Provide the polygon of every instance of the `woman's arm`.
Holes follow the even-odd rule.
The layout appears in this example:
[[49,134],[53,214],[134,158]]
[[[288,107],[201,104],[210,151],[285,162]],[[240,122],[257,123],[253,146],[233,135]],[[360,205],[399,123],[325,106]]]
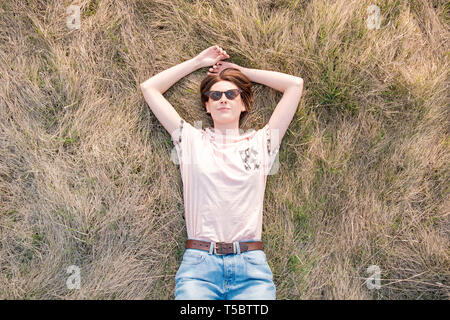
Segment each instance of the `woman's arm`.
[[271,131],[272,139],[276,146],[279,146],[294,116],[302,94],[303,86],[303,79],[298,77],[278,72],[263,70],[243,68],[242,71],[251,81],[263,84],[279,91],[283,92],[283,96],[277,105],[269,120],[268,124]]
[[182,78],[200,68],[210,66],[223,59],[230,58],[223,49],[216,45],[206,49],[195,57],[191,59],[170,68],[157,74],[140,84],[141,88],[151,88],[155,89],[162,94]]
[[217,46],[213,46],[207,49],[206,49],[194,58],[179,64],[159,73],[140,84],[140,87],[147,103],[154,114],[166,130],[172,135],[179,125],[182,119],[170,103],[164,98],[163,93],[183,77],[202,67],[211,65],[222,59],[229,57],[224,50]]
[[199,65],[196,59],[193,58],[170,68],[161,72],[157,74],[140,84],[142,89],[147,88],[152,88],[156,90],[162,94],[166,91],[177,82],[184,77],[189,74],[199,69]]
[[250,81],[259,83],[265,85],[274,89],[281,92],[285,92],[289,87],[297,87],[301,85],[303,81],[302,78],[278,72],[265,70],[255,69],[240,67],[242,73],[250,79]]
[[275,136],[272,141],[279,145],[288,128],[288,127],[294,116],[302,94],[303,88],[303,79],[299,77],[272,71],[245,68],[229,62],[223,62],[221,61],[216,63],[213,67],[209,69],[211,75],[220,73],[224,69],[231,68],[235,68],[239,70],[253,82],[261,83],[274,89],[283,92],[283,96],[277,105],[269,121],[269,128],[273,131]]
[[278,72],[256,69],[246,68],[230,62],[223,61],[219,61],[216,65],[209,69],[210,73],[207,74],[218,74],[223,70],[229,68],[235,68],[241,71],[244,75],[248,77],[250,81],[259,83],[265,85],[274,89],[278,91],[283,92],[290,87],[297,87],[303,83],[303,79],[299,77],[294,76]]
[[163,95],[163,93],[179,80],[194,71],[198,68],[196,60],[191,59],[161,72],[140,84],[140,88],[149,107],[162,125],[172,137],[177,128],[179,127],[182,119],[175,109]]

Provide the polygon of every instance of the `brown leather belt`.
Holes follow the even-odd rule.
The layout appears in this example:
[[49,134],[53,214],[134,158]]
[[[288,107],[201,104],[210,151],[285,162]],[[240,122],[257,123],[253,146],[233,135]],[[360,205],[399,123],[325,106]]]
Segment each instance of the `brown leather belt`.
[[[214,251],[213,249],[214,254],[218,255],[233,254],[237,253],[234,244],[232,243],[216,242],[214,246]],[[212,243],[207,241],[193,240],[187,240],[186,245],[186,249],[197,249],[207,251],[209,252],[211,244]],[[262,241],[255,241],[253,242],[239,242],[240,252],[242,253],[247,251],[256,250],[263,250],[263,245]]]

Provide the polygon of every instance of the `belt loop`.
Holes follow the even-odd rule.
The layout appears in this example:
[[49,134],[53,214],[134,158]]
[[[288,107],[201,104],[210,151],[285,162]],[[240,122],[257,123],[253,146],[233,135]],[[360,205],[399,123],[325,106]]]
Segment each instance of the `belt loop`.
[[236,254],[241,254],[240,250],[240,246],[239,241],[235,241],[237,242],[234,242],[234,245]]
[[214,250],[215,244],[215,242],[210,242],[209,256],[210,255],[212,255]]

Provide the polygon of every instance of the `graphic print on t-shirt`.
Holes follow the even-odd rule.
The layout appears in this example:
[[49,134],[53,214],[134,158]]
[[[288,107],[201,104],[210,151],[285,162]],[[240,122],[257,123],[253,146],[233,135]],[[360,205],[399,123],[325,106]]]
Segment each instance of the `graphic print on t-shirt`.
[[253,170],[257,170],[261,164],[261,162],[259,158],[258,150],[256,149],[252,146],[248,146],[238,151],[240,155],[240,156],[246,170],[248,171]]

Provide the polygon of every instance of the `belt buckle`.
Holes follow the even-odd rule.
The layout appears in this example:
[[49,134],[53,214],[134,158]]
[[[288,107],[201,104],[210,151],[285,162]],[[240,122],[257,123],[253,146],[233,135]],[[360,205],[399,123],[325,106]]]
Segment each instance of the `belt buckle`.
[[[219,255],[225,255],[230,253],[223,253],[224,248],[222,247],[228,243],[222,242],[216,242],[214,246],[214,251],[213,249],[214,254]],[[233,253],[234,254],[236,253],[236,249],[234,245],[235,244],[232,244],[233,250],[232,254]],[[218,249],[217,247],[219,244],[220,248]],[[220,252],[219,254],[217,250],[221,251]]]

